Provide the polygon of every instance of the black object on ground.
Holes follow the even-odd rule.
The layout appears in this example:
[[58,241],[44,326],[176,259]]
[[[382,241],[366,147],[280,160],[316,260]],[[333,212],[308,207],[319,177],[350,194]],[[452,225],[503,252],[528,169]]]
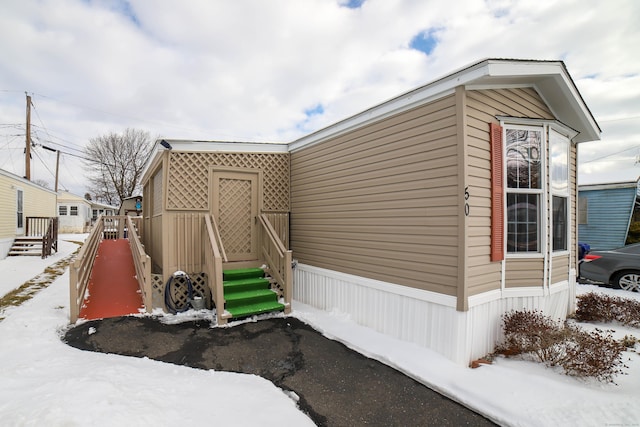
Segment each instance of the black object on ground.
[[152,317],[120,317],[86,322],[69,329],[64,336],[65,342],[78,349],[153,359],[194,368],[247,373],[262,376],[284,390],[291,390],[299,396],[299,407],[319,426],[355,426],[359,425],[400,426],[436,425],[441,426],[482,426],[496,425],[491,421],[386,365],[357,353],[339,342],[326,338],[308,325],[293,317],[264,319],[257,322],[239,324],[231,327],[212,328],[207,320],[198,320],[175,324],[165,324]]

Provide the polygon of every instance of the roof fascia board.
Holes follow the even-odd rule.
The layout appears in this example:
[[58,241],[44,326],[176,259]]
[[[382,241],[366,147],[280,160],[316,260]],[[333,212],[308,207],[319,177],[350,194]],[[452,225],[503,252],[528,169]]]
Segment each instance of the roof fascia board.
[[96,202],[90,201],[91,207],[93,209],[99,208],[117,210],[115,211],[119,210],[119,207],[114,206],[100,203]]
[[147,176],[151,171],[156,169],[156,165],[159,163],[162,156],[162,152],[167,150],[161,146],[158,139],[155,144],[143,168],[142,172],[140,176],[140,182],[143,184],[147,182],[151,177]]
[[238,153],[288,153],[288,144],[284,143],[241,142],[209,141],[169,140],[165,139],[172,147],[171,151],[180,152],[215,152]]
[[[157,164],[165,151],[186,152],[213,152],[236,153],[288,153],[288,144],[284,143],[237,142],[213,141],[209,142],[203,141],[159,139],[156,142],[143,169],[141,176],[141,182],[146,183],[150,177],[148,175],[151,170],[155,170]],[[170,150],[159,144],[161,140],[166,141],[171,146]]]
[[473,81],[487,75],[488,71],[486,60],[421,87],[389,100],[353,116],[289,143],[289,150],[293,152],[348,131],[385,118],[455,93],[455,88]]
[[87,204],[87,205],[92,203],[83,197],[66,191],[63,192],[59,193],[58,192],[57,201],[59,203],[64,203],[81,202]]
[[[552,79],[540,79],[536,84],[536,89],[543,100],[551,109],[553,114],[557,117],[566,115],[567,113],[563,111],[559,111],[554,107],[557,103],[551,100],[550,95],[557,95],[558,90],[562,91],[562,95],[567,101],[581,127],[588,131],[584,134],[579,134],[577,142],[587,142],[596,140],[600,140],[601,129],[583,99],[573,81],[566,70],[563,65],[562,73],[556,74]],[[556,87],[550,87],[551,83],[555,83]]]
[[431,102],[448,95],[453,95],[456,89],[452,88],[429,97],[421,97],[418,99],[409,97],[404,100],[405,102],[398,101],[396,105],[385,105],[386,108],[382,108],[357,115],[328,127],[290,143],[289,147],[289,151],[294,152],[304,147],[308,147],[317,143],[335,136],[366,125],[375,121],[381,120],[425,103]]
[[635,181],[633,182],[621,182],[615,183],[593,184],[579,185],[578,190],[581,191],[589,191],[610,189],[631,188],[636,188],[639,182]]
[[465,87],[466,90],[481,90],[502,89],[526,88],[535,88],[535,85],[530,83],[524,83],[520,84],[519,83],[515,84],[470,84]]
[[[507,77],[526,76],[531,78],[538,93],[556,117],[563,117],[570,113],[563,111],[558,111],[554,106],[560,104],[551,100],[549,95],[557,94],[558,90],[562,91],[562,95],[570,107],[574,116],[570,119],[579,120],[580,128],[586,129],[587,133],[582,133],[577,136],[576,142],[599,141],[601,130],[587,106],[562,61],[513,61],[489,60],[490,77]],[[572,127],[577,127],[576,123],[572,123]],[[556,87],[551,87],[552,83]]]
[[53,190],[44,187],[31,181],[3,169],[0,169],[0,174],[6,177],[15,181],[21,185],[27,185],[46,192],[51,193],[57,196],[57,193]]

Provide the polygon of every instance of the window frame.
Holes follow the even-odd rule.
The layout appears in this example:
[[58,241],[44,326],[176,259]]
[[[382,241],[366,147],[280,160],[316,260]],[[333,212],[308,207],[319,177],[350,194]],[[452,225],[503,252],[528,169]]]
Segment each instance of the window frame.
[[69,216],[79,216],[79,210],[77,205],[70,205],[69,208]]
[[[544,249],[547,243],[547,222],[544,213],[547,212],[546,194],[547,182],[547,128],[543,123],[514,123],[509,121],[505,121],[500,124],[503,128],[503,151],[505,154],[505,160],[503,166],[505,199],[504,208],[504,237],[505,241],[504,248],[506,258],[540,258],[544,257]],[[507,130],[523,130],[540,132],[541,136],[540,147],[540,183],[539,188],[519,188],[509,187],[507,175]],[[509,250],[508,239],[509,233],[508,201],[510,194],[537,195],[538,202],[537,213],[537,237],[538,243],[536,251],[521,251],[513,252]]]
[[[551,207],[549,230],[551,237],[551,245],[550,250],[553,255],[561,255],[569,253],[569,249],[571,240],[571,186],[570,172],[571,154],[571,142],[568,136],[565,135],[549,125],[548,133],[549,155],[549,174],[550,178],[549,191],[550,209]],[[554,180],[555,176],[553,160],[553,151],[554,138],[558,138],[562,140],[565,145],[566,171],[566,185],[564,190],[559,190],[554,187]],[[555,226],[554,222],[555,214],[554,198],[556,197],[565,199],[565,234],[564,238],[566,247],[562,249],[554,249],[555,239]]]
[[24,231],[25,226],[24,207],[24,190],[21,188],[16,188],[16,233],[21,235]]
[[68,216],[68,209],[67,205],[59,205],[58,208],[58,216]]

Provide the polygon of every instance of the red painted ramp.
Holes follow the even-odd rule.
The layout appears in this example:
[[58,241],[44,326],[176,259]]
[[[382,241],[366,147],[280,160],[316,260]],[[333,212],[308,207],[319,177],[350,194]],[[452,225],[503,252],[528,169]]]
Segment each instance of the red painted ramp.
[[100,243],[88,287],[87,295],[79,313],[79,317],[87,320],[121,316],[139,313],[141,309],[145,310],[138,284],[133,259],[128,240],[124,239],[117,240],[104,240]]

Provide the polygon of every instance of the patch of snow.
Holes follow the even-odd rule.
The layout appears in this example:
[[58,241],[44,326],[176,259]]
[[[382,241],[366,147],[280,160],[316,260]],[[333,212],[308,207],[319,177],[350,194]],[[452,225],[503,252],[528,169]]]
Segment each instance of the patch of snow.
[[[0,322],[0,417],[2,425],[158,425],[211,424],[215,413],[215,424],[252,425],[314,425],[297,407],[298,396],[294,392],[281,390],[265,379],[252,375],[194,369],[151,360],[82,351],[67,346],[60,339],[69,322],[69,270],[30,300],[15,309],[5,312],[6,318]],[[637,352],[625,352],[628,375],[616,377],[617,385],[573,378],[537,363],[516,359],[497,358],[493,364],[471,369],[457,365],[435,352],[418,345],[398,340],[356,324],[345,313],[321,311],[294,300],[293,314],[330,338],[338,340],[367,356],[382,361],[504,426],[569,426],[638,425],[640,421],[640,357]],[[2,295],[40,273],[45,267],[75,250],[76,245],[60,239],[61,252],[45,260],[37,258],[11,258],[0,261]],[[212,311],[204,310],[168,315],[156,308],[152,314],[167,324],[204,318],[214,324],[215,318]],[[589,285],[577,285],[577,293],[598,292],[640,300],[640,294]],[[579,324],[586,328],[614,329],[616,334],[640,336],[640,330],[613,324]],[[260,409],[246,411],[249,406]],[[254,322],[255,317],[242,322]]]

